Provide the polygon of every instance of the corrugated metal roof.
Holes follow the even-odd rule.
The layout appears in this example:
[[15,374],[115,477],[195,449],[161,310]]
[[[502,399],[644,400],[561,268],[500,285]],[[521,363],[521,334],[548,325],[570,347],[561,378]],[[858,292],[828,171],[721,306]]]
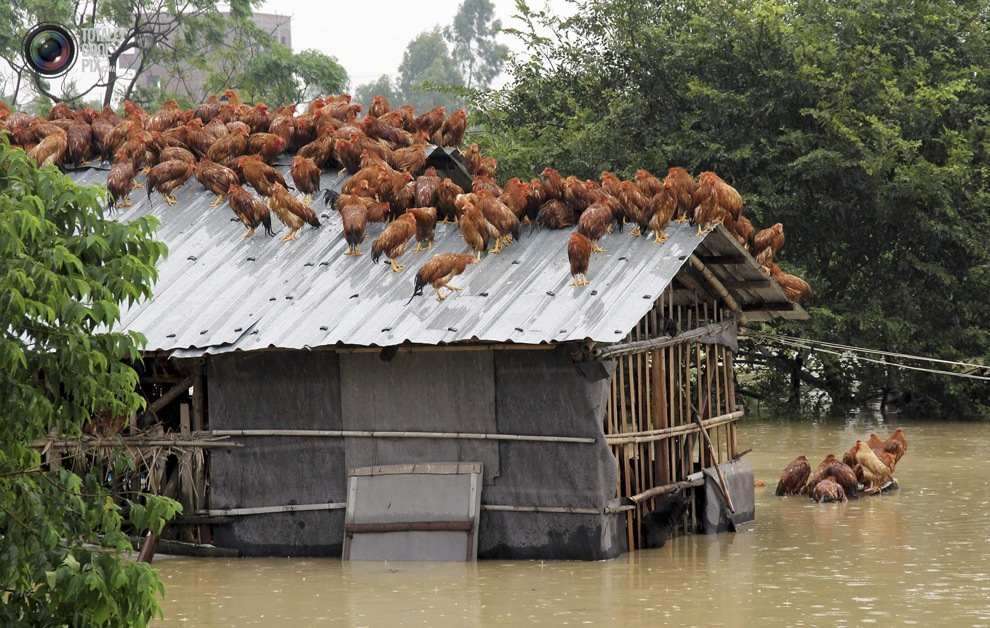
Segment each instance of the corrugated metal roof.
[[[390,346],[403,343],[428,344],[479,341],[533,344],[587,339],[606,343],[621,340],[649,309],[697,247],[718,256],[735,242],[720,228],[702,239],[689,224],[672,224],[665,244],[616,232],[601,240],[608,252],[592,256],[589,287],[571,287],[566,247],[570,231],[532,230],[525,226],[520,241],[472,266],[452,283],[464,289],[439,303],[428,290],[408,305],[416,270],[433,254],[468,250],[454,225],[437,225],[436,244],[430,253],[408,250],[400,261],[407,270],[393,274],[386,263],[372,264],[369,253],[357,258],[347,256],[339,215],[315,200],[323,225],[319,230],[306,226],[294,243],[266,237],[261,232],[243,241],[244,230],[227,205],[210,209],[213,196],[193,179],[175,193],[177,204],[169,207],[156,194],[149,205],[141,189],[131,194],[134,205],[116,216],[124,221],[151,214],[161,221],[157,235],[169,248],[169,256],[160,263],[154,298],[123,310],[121,327],[145,334],[149,351],[177,351],[184,355],[270,348],[312,348],[331,345]],[[92,169],[69,173],[80,184],[105,184],[106,170]],[[761,293],[751,297],[766,303],[786,301],[779,286],[773,283]],[[324,173],[321,187],[339,190],[347,175]],[[370,223],[362,250],[367,252],[384,225]],[[749,255],[743,272],[762,275]],[[430,159],[450,158],[438,150]]]

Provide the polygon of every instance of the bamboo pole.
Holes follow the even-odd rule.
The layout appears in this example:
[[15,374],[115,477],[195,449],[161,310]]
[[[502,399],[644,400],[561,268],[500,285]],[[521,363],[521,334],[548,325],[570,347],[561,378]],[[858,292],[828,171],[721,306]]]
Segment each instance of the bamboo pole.
[[684,488],[691,488],[701,486],[705,483],[702,478],[697,480],[687,480],[664,485],[651,488],[641,493],[628,497],[631,501],[638,503],[674,492],[679,489]]
[[[697,433],[697,427],[691,423],[671,427],[633,433],[626,433],[606,436],[606,442],[610,445],[617,445],[632,442],[647,442],[656,441]],[[744,414],[741,410],[731,413],[710,418],[704,421],[705,428],[709,428],[732,423],[740,419]]]
[[274,506],[252,507],[221,509],[205,509],[196,511],[195,515],[216,517],[217,516],[246,516],[277,513],[294,512],[340,510],[346,508],[346,502],[329,502],[327,503],[303,504],[297,504]]
[[214,430],[208,433],[217,436],[264,437],[274,436],[285,437],[329,438],[374,438],[460,440],[479,440],[571,443],[580,444],[592,444],[596,442],[596,438],[586,437],[530,435],[487,433],[428,432],[400,431],[346,430],[307,430],[285,429],[251,429],[247,430]]
[[702,274],[706,281],[716,294],[721,297],[728,307],[735,312],[742,312],[738,303],[721,282],[694,253],[688,258],[693,268]]

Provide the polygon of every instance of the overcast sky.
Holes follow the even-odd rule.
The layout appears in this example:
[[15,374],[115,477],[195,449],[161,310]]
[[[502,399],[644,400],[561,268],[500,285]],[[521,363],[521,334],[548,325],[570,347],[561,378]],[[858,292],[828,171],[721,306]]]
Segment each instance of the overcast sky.
[[[407,44],[418,33],[449,24],[462,0],[385,0],[371,1],[267,0],[258,12],[277,13],[291,16],[292,40],[294,52],[312,48],[333,56],[346,68],[351,81],[351,88],[376,79],[382,74],[395,74]],[[496,7],[496,15],[505,27],[513,24],[512,16],[515,12],[515,0],[493,0]],[[569,10],[568,0],[529,0],[532,7],[541,7],[548,2],[551,9],[559,14]],[[514,37],[503,35],[503,42],[518,51],[519,46]]]

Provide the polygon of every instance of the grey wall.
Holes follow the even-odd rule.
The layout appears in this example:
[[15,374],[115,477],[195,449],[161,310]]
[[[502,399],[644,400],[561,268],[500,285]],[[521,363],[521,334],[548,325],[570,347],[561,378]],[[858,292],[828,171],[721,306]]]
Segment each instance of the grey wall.
[[[341,429],[339,364],[336,354],[328,352],[248,352],[211,357],[208,362],[209,428],[213,429]],[[344,444],[341,439],[313,439],[278,437],[251,437],[238,439],[245,447],[213,450],[210,457],[210,508],[230,508],[346,501],[346,489]],[[214,528],[217,545],[240,548],[245,554],[270,555],[338,555],[342,547],[343,510],[236,517],[234,524]]]
[[[591,382],[580,374],[565,351],[435,351],[397,354],[389,363],[381,360],[377,353],[281,352],[236,353],[210,357],[208,374],[210,427],[214,429],[334,429],[502,433],[595,437],[595,444],[409,439],[243,437],[244,448],[215,450],[211,457],[211,508],[221,508],[345,501],[346,469],[362,466],[422,462],[483,462],[485,474],[482,503],[533,506],[562,506],[603,509],[615,491],[617,469],[602,432],[602,418],[609,386],[608,377]],[[482,512],[478,553],[480,557],[605,559],[625,551],[625,540],[617,516],[534,513]],[[216,543],[259,555],[339,555],[343,536],[343,510],[239,517],[231,524],[217,528]]]

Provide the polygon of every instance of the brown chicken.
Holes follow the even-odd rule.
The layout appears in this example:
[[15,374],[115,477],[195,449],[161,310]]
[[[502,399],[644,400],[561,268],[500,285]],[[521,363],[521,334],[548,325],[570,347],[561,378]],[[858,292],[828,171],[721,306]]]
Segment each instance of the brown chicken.
[[416,234],[416,220],[412,214],[405,213],[398,217],[387,226],[373,243],[372,248],[372,261],[377,264],[383,253],[389,258],[390,266],[393,272],[401,272],[405,268],[395,261],[402,256],[408,243]]
[[563,180],[559,172],[555,169],[548,167],[541,172],[542,194],[544,201],[557,200],[563,202],[565,199],[565,193]]
[[211,161],[207,159],[203,159],[195,165],[195,175],[197,180],[202,186],[217,195],[210,207],[217,207],[223,203],[230,187],[240,183],[238,175],[232,170],[222,165]]
[[462,204],[463,208],[457,219],[459,230],[465,242],[475,253],[476,257],[480,260],[483,252],[487,250],[489,235],[488,224],[481,212],[474,204],[469,201]]
[[289,231],[281,240],[286,241],[298,239],[298,233],[305,223],[315,228],[320,228],[320,221],[311,207],[302,202],[288,191],[284,185],[275,182],[271,187],[271,195],[267,204]]
[[205,124],[209,122],[218,115],[220,107],[219,98],[215,95],[209,95],[206,101],[195,108],[193,113],[195,117]]
[[320,190],[320,181],[321,171],[319,167],[313,159],[298,155],[296,155],[293,159],[290,171],[293,181],[297,190],[307,195],[307,199]]
[[573,280],[571,285],[577,287],[588,285],[589,281],[586,276],[589,267],[590,257],[593,251],[594,246],[591,240],[579,232],[575,231],[571,235],[568,241],[567,251],[570,267],[570,272]]
[[39,167],[61,164],[66,154],[68,146],[68,141],[67,134],[57,127],[38,142],[27,154],[36,162]]
[[338,141],[333,135],[324,135],[316,138],[312,141],[300,147],[296,155],[313,160],[318,167],[324,168],[333,162],[335,153],[338,148]]
[[511,209],[496,196],[490,192],[484,191],[473,195],[476,199],[476,204],[484,217],[497,231],[496,242],[494,247],[490,252],[494,254],[500,253],[506,245],[520,238],[520,224],[518,219]]
[[92,130],[91,125],[83,122],[71,122],[66,130],[67,142],[67,146],[64,160],[65,164],[75,167],[90,158],[92,142]]
[[891,474],[889,469],[877,456],[870,448],[867,443],[858,440],[856,443],[856,459],[858,464],[861,465],[866,487],[866,493],[873,493],[879,492],[884,484],[891,479]]
[[435,207],[413,207],[406,211],[414,216],[416,223],[416,235],[417,245],[414,251],[429,250],[433,247],[435,233],[435,227],[437,220],[437,211]]
[[446,109],[442,106],[438,106],[423,114],[415,118],[414,125],[417,131],[424,133],[427,137],[431,137],[440,130],[444,123],[446,118]]
[[286,147],[293,149],[297,148],[294,142],[296,124],[294,115],[295,109],[295,104],[290,104],[276,110],[276,113],[272,116],[268,132],[278,136],[282,139]]
[[804,488],[808,480],[811,473],[811,468],[806,456],[802,455],[796,458],[787,465],[781,474],[775,492],[776,496],[795,495],[800,494]]
[[233,133],[229,133],[215,140],[208,150],[206,155],[209,160],[219,163],[223,163],[245,154],[248,148],[248,138],[247,134],[242,128]]
[[679,222],[686,222],[695,208],[694,199],[697,184],[689,172],[681,167],[670,167],[663,183],[664,187],[677,201],[677,209],[675,213],[675,219]]
[[388,113],[391,109],[388,101],[384,96],[378,95],[373,97],[371,104],[368,111],[368,115],[375,117],[380,117]]
[[660,180],[644,169],[638,169],[634,175],[634,179],[635,183],[639,188],[642,194],[647,198],[651,198],[662,191],[663,185]]
[[425,167],[427,161],[425,144],[414,144],[411,146],[394,150],[388,156],[387,161],[393,168],[404,171],[415,177],[419,175]]
[[516,177],[514,177],[505,182],[500,198],[517,217],[521,221],[526,215],[526,209],[529,201],[530,191],[529,184]]
[[124,208],[129,207],[133,204],[129,196],[134,187],[135,168],[133,164],[130,160],[118,161],[112,165],[107,178],[108,202],[108,210],[115,207]]
[[745,216],[740,216],[735,225],[735,230],[741,245],[746,247],[752,239],[754,234],[754,227],[751,221]]
[[442,222],[458,222],[459,213],[456,204],[456,197],[464,193],[464,190],[450,179],[444,178],[439,183],[437,189],[434,206],[438,208],[438,216]]
[[180,160],[195,165],[197,160],[194,154],[187,149],[177,146],[168,146],[163,148],[159,154],[159,162],[162,162],[172,160]]
[[415,201],[416,205],[422,207],[431,206],[435,206],[437,194],[441,179],[438,175],[435,168],[430,167],[421,175],[415,179]]
[[339,211],[341,216],[344,236],[348,246],[347,252],[344,254],[350,256],[359,256],[363,253],[359,250],[359,245],[364,242],[367,222],[367,211],[362,205],[353,203],[341,204]]
[[254,234],[257,227],[263,225],[267,236],[274,236],[271,226],[271,220],[268,206],[240,185],[235,183],[229,187],[228,194],[229,204],[235,215],[247,228],[244,239],[250,238]]
[[248,156],[240,161],[239,164],[241,175],[245,182],[250,185],[260,194],[264,196],[271,196],[273,185],[279,185],[284,188],[288,187],[282,175],[271,166],[255,156]]
[[271,164],[287,147],[286,141],[278,135],[266,132],[258,132],[248,136],[248,153],[259,154],[264,161]]
[[590,240],[593,244],[593,252],[605,252],[605,249],[599,246],[598,241],[607,234],[614,220],[612,212],[607,206],[601,203],[594,203],[585,210],[581,215],[578,221],[577,231]]
[[[405,305],[408,305],[415,297],[423,295],[423,288],[428,284],[433,287],[438,301],[442,301],[453,292],[462,289],[448,284],[455,277],[463,273],[468,266],[477,262],[477,258],[470,254],[440,254],[434,256],[421,267],[416,275],[413,294]],[[445,288],[449,291],[445,296],[441,291]]]
[[827,472],[829,467],[832,463],[837,461],[836,457],[830,453],[825,457],[810,475],[801,492],[806,495],[810,495],[815,485],[827,476]]
[[814,486],[812,490],[811,496],[815,501],[820,503],[843,502],[847,500],[847,497],[843,487],[830,477],[823,479]]
[[147,176],[146,187],[147,197],[150,203],[152,191],[159,191],[167,205],[174,205],[177,201],[171,193],[183,185],[193,173],[193,165],[184,161],[175,159],[162,162],[152,167]]
[[536,218],[535,223],[542,227],[552,229],[566,229],[576,224],[576,218],[573,211],[565,202],[555,199],[551,199],[544,202],[541,206]]
[[481,167],[482,154],[481,154],[479,145],[477,143],[473,143],[468,146],[467,150],[463,152],[463,158],[467,169],[470,174],[476,175]]
[[650,200],[648,208],[648,212],[650,219],[648,225],[654,234],[654,240],[657,244],[661,244],[668,239],[666,229],[673,217],[677,209],[677,202],[675,196],[668,190],[665,187],[661,192],[653,196]]
[[785,240],[783,226],[781,223],[776,223],[768,228],[757,231],[753,237],[753,250],[757,253],[770,247],[776,255],[783,248]]
[[854,497],[858,489],[858,482],[855,472],[852,467],[840,461],[833,461],[825,468],[825,477],[831,478],[842,487],[846,496]]
[[895,459],[895,462],[899,462],[907,450],[907,440],[902,429],[898,427],[888,438],[883,445],[884,451],[893,455]]
[[466,110],[462,109],[457,109],[444,121],[439,131],[439,140],[438,145],[446,147],[459,147],[462,143],[467,124]]
[[622,203],[623,214],[626,222],[635,224],[629,235],[635,237],[644,235],[649,228],[649,221],[651,217],[648,211],[650,202],[648,197],[643,195],[636,183],[629,181],[624,181],[620,184],[619,197]]
[[795,275],[784,272],[775,264],[771,268],[771,277],[780,285],[788,299],[793,302],[802,303],[808,301],[813,295],[810,285],[803,279]]

